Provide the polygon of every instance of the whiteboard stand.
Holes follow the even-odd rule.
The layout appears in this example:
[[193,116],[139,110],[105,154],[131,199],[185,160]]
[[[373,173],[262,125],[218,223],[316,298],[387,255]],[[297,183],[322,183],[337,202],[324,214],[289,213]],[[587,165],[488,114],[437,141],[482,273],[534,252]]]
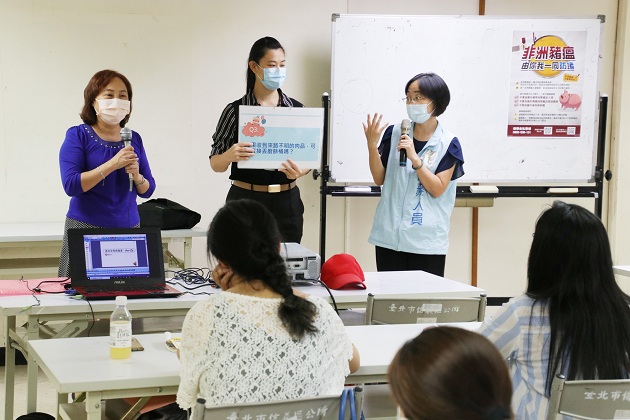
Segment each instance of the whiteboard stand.
[[[507,185],[499,188],[479,188],[473,194],[468,186],[457,187],[457,198],[473,209],[473,286],[476,279],[477,208],[499,197],[551,197],[561,199],[571,197],[595,198],[594,213],[601,218],[604,179],[610,180],[611,172],[604,169],[607,99],[599,95],[599,72],[601,39],[605,17],[549,17],[386,15],[351,15],[333,14],[332,19],[331,97],[328,112],[326,152],[322,158],[320,256],[325,262],[326,196],[380,196],[380,187],[373,186],[360,126],[365,115],[377,111],[391,121],[401,121],[402,113],[399,88],[418,70],[434,71],[446,79],[454,99],[443,122],[455,132],[464,133],[469,141],[464,147],[467,158],[466,175],[460,181],[461,185]],[[517,97],[520,82],[534,83],[540,79],[522,74],[525,48],[533,49],[538,40],[565,41],[580,54],[566,58],[573,63],[566,74],[582,96],[580,121],[581,133],[577,141],[532,141],[531,129],[510,128],[512,107],[506,107],[506,98]],[[565,122],[551,125],[569,127],[574,119],[564,115]],[[355,186],[328,186],[329,181],[339,184],[349,183]],[[433,41],[435,33],[443,34],[439,43]],[[555,88],[543,87],[555,98]],[[483,102],[483,112],[478,107],[480,97]],[[422,54],[408,54],[421,48]],[[537,59],[536,63],[552,66]],[[523,97],[527,104],[532,98]],[[564,134],[552,138],[562,139]]]
[[[604,171],[606,130],[608,95],[601,95],[599,99],[599,120],[597,146],[597,159],[594,174],[594,186],[577,186],[577,192],[567,193],[552,192],[548,190],[554,186],[499,186],[497,193],[471,193],[469,186],[457,186],[457,198],[498,198],[502,197],[511,198],[550,197],[564,198],[568,197],[595,198],[595,209],[594,214],[601,219],[603,206],[604,180],[610,181],[613,173],[609,170]],[[323,265],[326,260],[325,253],[327,206],[327,194],[336,197],[379,197],[382,189],[378,186],[365,186],[360,190],[356,189],[348,191],[346,186],[328,186],[331,174],[328,160],[329,156],[329,121],[330,99],[328,93],[324,93],[321,98],[324,110],[324,131],[323,135],[321,171],[313,170],[313,177],[314,181],[320,176],[320,192],[321,196],[320,207],[320,230],[319,253]]]
[[312,175],[314,180],[321,176],[320,185],[320,228],[319,251],[322,265],[325,261],[326,222],[327,192],[327,184],[330,177],[330,169],[328,163],[328,138],[330,98],[328,93],[324,92],[322,95],[322,106],[324,109],[324,119],[322,147],[322,153],[321,172],[314,169]]
[[600,106],[599,111],[598,146],[597,162],[595,170],[595,180],[597,188],[597,193],[595,205],[595,213],[601,220],[603,205],[604,179],[609,182],[612,178],[612,171],[609,169],[604,172],[605,158],[605,149],[606,129],[607,117],[608,95],[605,94],[600,96],[599,101]]

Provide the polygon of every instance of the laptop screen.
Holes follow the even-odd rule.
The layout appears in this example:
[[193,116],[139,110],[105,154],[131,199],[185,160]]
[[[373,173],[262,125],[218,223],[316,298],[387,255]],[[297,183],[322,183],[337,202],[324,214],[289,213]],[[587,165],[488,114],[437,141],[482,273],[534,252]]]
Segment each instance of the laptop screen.
[[150,271],[148,257],[147,235],[143,233],[131,233],[127,234],[96,234],[83,236],[85,254],[86,276],[90,280],[105,279],[110,279],[114,277],[149,277]]
[[165,281],[162,251],[161,233],[159,228],[139,227],[141,228],[106,228],[68,229],[68,238],[71,280],[73,285],[91,286],[102,285],[164,285]]

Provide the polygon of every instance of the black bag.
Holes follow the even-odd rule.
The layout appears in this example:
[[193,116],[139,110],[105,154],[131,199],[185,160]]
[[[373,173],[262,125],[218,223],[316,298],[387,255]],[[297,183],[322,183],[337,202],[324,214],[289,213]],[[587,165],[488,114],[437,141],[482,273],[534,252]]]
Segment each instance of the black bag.
[[16,420],[55,420],[55,417],[49,414],[41,412],[33,412],[28,414],[22,415],[16,418]]
[[145,413],[139,416],[137,420],[186,420],[189,418],[188,411],[180,408],[177,403],[172,403],[167,405],[153,410]]
[[201,215],[173,201],[163,198],[149,200],[139,205],[138,206],[141,227],[158,227],[163,230],[176,229],[189,229],[196,225],[201,220]]

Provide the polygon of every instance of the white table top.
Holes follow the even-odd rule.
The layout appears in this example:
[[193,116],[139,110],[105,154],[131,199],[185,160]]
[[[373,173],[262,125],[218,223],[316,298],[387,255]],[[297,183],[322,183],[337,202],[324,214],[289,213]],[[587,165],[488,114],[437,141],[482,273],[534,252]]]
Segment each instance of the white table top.
[[[386,294],[394,298],[399,297],[451,297],[478,297],[482,293],[487,293],[484,289],[472,286],[456,281],[447,279],[422,271],[394,271],[390,272],[365,272],[365,279],[366,289],[331,290],[336,302],[341,304],[357,302],[357,298],[361,296],[361,300],[366,302],[368,293],[376,295]],[[310,294],[328,298],[328,294],[325,288],[307,287],[303,291]]]
[[[31,242],[54,241],[59,241],[63,240],[64,226],[63,222],[55,223],[20,223],[10,224],[4,223],[0,224],[0,243],[7,242]],[[161,230],[162,238],[193,237],[202,237],[207,235],[207,228],[196,226],[191,229]]]
[[619,275],[626,276],[630,276],[630,265],[620,265],[616,266],[613,266],[613,269],[614,273]]
[[[145,334],[136,336],[146,350],[139,352],[133,352],[130,359],[120,360],[112,360],[109,356],[109,337],[88,337],[30,341],[28,345],[36,361],[49,378],[58,393],[86,392],[108,390],[125,390],[141,388],[148,386],[177,386],[179,382],[179,363],[176,354],[167,350],[163,334]],[[359,351],[361,359],[361,367],[357,372],[349,376],[349,382],[353,376],[368,375],[385,375],[388,365],[399,348],[408,340],[416,336],[423,330],[437,324],[406,324],[394,325],[348,326],[346,330]],[[442,324],[476,330],[480,327],[481,322]]]
[[[449,297],[475,297],[486,291],[482,289],[420,271],[410,272],[365,272],[367,289],[331,290],[337,304],[354,304],[358,307],[365,306],[368,293],[379,294],[387,294],[393,297],[398,296],[417,296],[430,297],[434,296]],[[42,302],[39,306],[32,295],[0,296],[0,313],[5,316],[59,314],[73,314],[88,313],[92,310],[86,301],[73,299],[61,294],[37,294],[37,298]],[[196,302],[204,299],[208,296],[204,294],[197,295],[185,294],[176,298],[158,299],[128,299],[128,306],[133,315],[133,310],[174,309],[191,308]],[[321,297],[330,302],[330,298],[326,289],[321,286],[313,285],[311,286],[300,286],[296,288],[305,293]],[[113,300],[90,301],[93,311],[107,312],[112,311],[115,305]],[[195,294],[204,291],[210,293],[218,293],[219,289],[205,287],[201,289],[195,289]],[[184,290],[182,286],[176,285],[177,289]]]
[[149,386],[177,386],[179,382],[179,363],[176,353],[167,350],[163,333],[140,335],[136,336],[146,350],[132,353],[131,359],[111,360],[109,354],[109,336],[28,341],[29,350],[40,367],[46,374],[58,393],[86,392],[108,390],[141,388]]
[[[357,372],[350,375],[350,377],[354,376],[375,375],[385,375],[389,365],[398,350],[404,343],[420,334],[426,328],[435,326],[439,324],[432,323],[430,324],[410,324],[386,325],[347,326],[346,329],[351,340],[359,351],[361,361],[361,365]],[[438,325],[445,326],[452,326],[475,331],[479,329],[482,323],[480,322],[462,322],[460,323],[444,323]]]

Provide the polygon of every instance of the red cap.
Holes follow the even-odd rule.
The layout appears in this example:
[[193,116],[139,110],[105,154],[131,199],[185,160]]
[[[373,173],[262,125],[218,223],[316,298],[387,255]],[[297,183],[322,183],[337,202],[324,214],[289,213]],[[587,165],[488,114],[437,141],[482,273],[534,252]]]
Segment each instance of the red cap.
[[340,289],[349,286],[366,289],[364,273],[356,259],[351,254],[336,254],[329,258],[323,265],[321,271],[321,279],[330,289]]

